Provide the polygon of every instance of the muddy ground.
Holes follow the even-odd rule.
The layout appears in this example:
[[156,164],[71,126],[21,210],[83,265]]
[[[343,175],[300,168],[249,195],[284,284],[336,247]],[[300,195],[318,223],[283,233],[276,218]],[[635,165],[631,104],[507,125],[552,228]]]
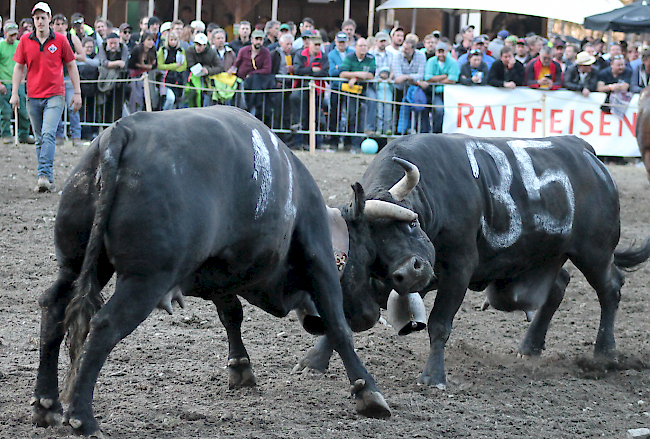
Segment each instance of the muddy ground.
[[[258,388],[229,391],[227,385],[226,361],[227,349],[226,334],[211,303],[189,298],[187,308],[170,315],[158,310],[114,350],[102,370],[95,393],[95,412],[105,436],[112,438],[461,438],[622,438],[629,428],[650,427],[650,302],[648,291],[650,264],[627,276],[615,332],[621,356],[618,367],[598,368],[590,362],[599,319],[598,298],[579,273],[575,273],[549,331],[546,350],[538,361],[516,358],[515,351],[528,326],[522,313],[508,314],[492,310],[478,311],[484,296],[470,291],[458,314],[446,354],[449,388],[445,392],[415,384],[428,355],[428,338],[426,332],[399,338],[392,329],[380,324],[355,338],[358,354],[379,384],[394,415],[388,420],[371,420],[356,415],[340,358],[334,357],[327,374],[292,374],[292,368],[317,339],[302,330],[293,314],[280,320],[246,304],[243,334],[258,381]],[[56,269],[53,246],[53,229],[59,195],[32,193],[36,181],[34,148],[28,145],[0,145],[0,389],[0,438],[62,438],[71,434],[67,427],[44,429],[31,425],[29,401],[36,377],[40,313],[36,298],[55,281]],[[622,197],[622,246],[643,239],[650,231],[650,188],[643,170],[633,165],[610,165]],[[320,152],[314,157],[302,152],[299,156],[316,177],[328,205],[347,203],[351,184],[361,175],[373,156]],[[83,151],[68,144],[58,149],[56,160],[56,184],[60,187]],[[430,310],[435,295],[430,293],[425,302]],[[62,368],[68,364],[63,354]]]

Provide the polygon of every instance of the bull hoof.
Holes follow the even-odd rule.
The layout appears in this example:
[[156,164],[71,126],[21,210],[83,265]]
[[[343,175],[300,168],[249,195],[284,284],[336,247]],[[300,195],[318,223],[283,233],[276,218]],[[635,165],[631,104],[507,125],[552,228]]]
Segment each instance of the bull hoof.
[[229,383],[229,389],[233,389],[241,387],[252,387],[256,386],[256,380],[251,367],[249,358],[243,357],[245,358],[232,358],[228,360]]
[[63,421],[63,412],[62,407],[58,399],[42,398],[35,396],[30,399],[30,405],[32,405],[33,409],[32,421],[37,425],[41,427],[58,427],[62,425]]
[[91,422],[86,422],[78,418],[79,417],[68,417],[65,421],[73,430],[73,432],[77,435],[92,439],[105,439],[105,437],[101,431],[97,422],[93,417]]
[[326,372],[329,366],[329,361],[331,357],[331,353],[325,352],[315,347],[310,349],[304,358],[300,360],[298,364],[293,369],[294,373],[306,372],[307,371],[316,372],[322,374]]
[[378,391],[374,391],[367,388],[364,380],[358,379],[352,388],[352,393],[354,394],[356,402],[356,410],[360,415],[371,418],[385,419],[391,417],[391,412],[382,394]]
[[523,358],[527,357],[532,358],[537,358],[541,356],[542,352],[545,348],[545,345],[543,344],[540,346],[535,346],[523,343],[518,349],[517,354],[517,358]]
[[416,384],[435,387],[440,390],[446,390],[447,386],[444,378],[441,380],[436,380],[430,375],[422,373],[418,379]]

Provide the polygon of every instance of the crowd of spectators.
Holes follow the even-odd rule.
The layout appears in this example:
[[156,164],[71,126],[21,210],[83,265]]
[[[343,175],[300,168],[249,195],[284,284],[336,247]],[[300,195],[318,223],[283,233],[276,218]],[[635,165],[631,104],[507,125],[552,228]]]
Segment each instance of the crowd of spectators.
[[[222,104],[241,106],[266,123],[285,132],[284,139],[295,149],[303,148],[306,140],[300,133],[308,129],[309,93],[305,86],[310,79],[315,79],[318,113],[318,130],[336,134],[317,137],[318,147],[337,148],[342,141],[344,149],[358,152],[361,136],[338,136],[342,133],[391,135],[413,132],[442,132],[444,84],[500,87],[511,89],[522,86],[545,90],[569,89],[586,96],[597,90],[609,94],[617,92],[638,92],[648,85],[650,50],[645,46],[614,42],[606,46],[602,40],[585,39],[579,44],[568,44],[557,36],[547,40],[537,35],[518,37],[502,29],[492,38],[475,34],[474,26],[463,26],[454,43],[437,31],[420,38],[399,27],[379,32],[366,38],[358,35],[355,21],[347,20],[331,32],[316,29],[313,19],[305,18],[297,25],[270,20],[256,26],[247,21],[223,24],[175,21],[162,23],[157,17],[143,17],[136,31],[127,22],[117,26],[101,17],[89,25],[81,14],[73,14],[69,23],[65,16],[58,14],[52,18],[52,29],[66,36],[75,54],[82,83],[83,110],[77,114],[68,110],[69,134],[75,144],[96,137],[98,128],[87,122],[106,124],[145,107],[144,81],[119,81],[148,73],[151,80],[149,93],[154,110]],[[0,134],[7,139],[10,134],[6,86],[11,79],[11,49],[22,35],[33,32],[33,23],[27,18],[19,23],[4,22],[4,38],[0,43]],[[28,119],[21,109],[19,122],[20,138],[29,140]],[[67,106],[71,107],[72,87],[66,89]],[[62,141],[62,124],[56,136]],[[241,88],[248,92],[242,95],[234,91]]]

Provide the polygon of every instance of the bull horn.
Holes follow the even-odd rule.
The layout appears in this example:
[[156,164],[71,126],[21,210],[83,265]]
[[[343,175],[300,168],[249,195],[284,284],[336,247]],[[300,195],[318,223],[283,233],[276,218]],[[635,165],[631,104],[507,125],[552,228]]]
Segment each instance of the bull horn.
[[419,181],[420,177],[419,169],[413,164],[403,159],[396,157],[392,159],[405,169],[406,175],[393,186],[389,191],[390,193],[396,200],[401,201],[415,188]]
[[370,219],[390,218],[399,221],[415,221],[419,216],[413,211],[398,205],[384,201],[378,200],[367,200],[365,203],[364,214]]

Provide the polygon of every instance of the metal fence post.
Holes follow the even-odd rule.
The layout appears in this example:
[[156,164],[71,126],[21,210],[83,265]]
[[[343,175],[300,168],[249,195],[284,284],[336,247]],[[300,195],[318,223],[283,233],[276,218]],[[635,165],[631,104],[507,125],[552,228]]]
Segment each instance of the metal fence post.
[[310,155],[315,155],[316,141],[316,136],[315,132],[316,126],[316,92],[315,83],[312,79],[309,83],[309,145]]
[[546,93],[543,93],[541,98],[542,110],[542,137],[546,137]]
[[146,111],[148,112],[152,112],[152,107],[150,91],[149,80],[148,73],[146,72],[142,74],[144,92],[144,96]]

